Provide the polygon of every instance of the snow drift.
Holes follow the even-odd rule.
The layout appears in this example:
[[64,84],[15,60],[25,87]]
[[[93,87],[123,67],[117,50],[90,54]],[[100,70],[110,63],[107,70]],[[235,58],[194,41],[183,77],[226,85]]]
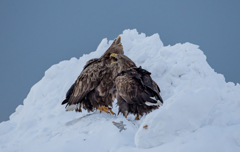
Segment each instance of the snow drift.
[[[161,95],[164,100],[164,105],[158,109],[147,115],[142,117],[140,121],[135,121],[133,115],[129,116],[129,121],[122,116],[113,116],[103,113],[96,112],[89,114],[85,111],[81,113],[70,112],[66,112],[61,103],[65,96],[65,94],[82,70],[86,62],[92,58],[100,57],[111,44],[112,40],[103,39],[96,51],[78,58],[80,59],[73,58],[68,61],[63,61],[51,67],[45,72],[45,76],[31,88],[30,92],[24,101],[23,105],[19,105],[14,113],[10,116],[10,120],[0,124],[0,151],[34,152],[41,151],[56,151],[60,152],[69,151],[110,151],[114,152],[119,151],[136,151],[141,152],[145,151],[192,152],[212,151],[225,152],[235,152],[240,151],[240,84],[226,83],[223,75],[217,73],[210,67],[206,61],[206,57],[197,45],[188,43],[171,46],[164,46],[157,33],[147,38],[143,33],[139,34],[136,30],[125,30],[121,36],[125,54],[131,58],[138,66],[141,66],[152,73],[152,78],[157,82],[161,89]],[[113,123],[118,123],[122,121],[125,126],[125,130],[120,131]],[[117,108],[114,103],[114,112],[117,113]]]

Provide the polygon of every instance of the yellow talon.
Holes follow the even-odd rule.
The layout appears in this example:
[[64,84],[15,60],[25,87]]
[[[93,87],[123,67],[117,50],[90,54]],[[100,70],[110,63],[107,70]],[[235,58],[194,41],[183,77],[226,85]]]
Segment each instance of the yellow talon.
[[99,106],[101,107],[96,108],[100,110],[100,113],[103,111],[107,113],[107,114],[111,113],[112,115],[116,115],[115,114],[112,110],[107,107],[103,106]]
[[128,112],[129,111],[125,111],[124,114],[124,116],[127,120]]
[[121,36],[118,36],[116,40],[116,44],[120,46],[122,45],[121,40]]
[[109,113],[108,108],[109,107],[101,106],[103,107],[103,111],[104,111],[108,114]]
[[103,109],[102,105],[101,107],[96,108],[100,110],[100,114],[101,113]]
[[110,109],[109,109],[112,115],[117,115]]
[[135,120],[139,120],[139,114],[137,114],[137,117],[136,115]]

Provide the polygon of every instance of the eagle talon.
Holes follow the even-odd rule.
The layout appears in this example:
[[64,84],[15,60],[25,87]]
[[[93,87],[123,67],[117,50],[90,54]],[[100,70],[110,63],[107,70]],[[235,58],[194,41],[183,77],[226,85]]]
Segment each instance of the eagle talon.
[[116,115],[111,109],[113,108],[109,108],[109,110],[111,113],[111,114],[116,116]]
[[125,111],[124,116],[127,120],[128,112],[129,111],[126,111]]
[[139,118],[139,114],[137,114],[137,117],[136,115],[135,120],[141,120]]
[[104,111],[107,112],[105,110],[105,106],[99,106],[97,109],[101,110],[100,111],[101,114],[103,110]]
[[111,110],[110,109],[111,114],[116,116],[116,114]]
[[107,114],[111,113],[112,115],[116,115],[111,109],[111,108],[103,106],[99,106],[101,107],[96,108],[100,110],[100,113],[103,111],[107,113]]

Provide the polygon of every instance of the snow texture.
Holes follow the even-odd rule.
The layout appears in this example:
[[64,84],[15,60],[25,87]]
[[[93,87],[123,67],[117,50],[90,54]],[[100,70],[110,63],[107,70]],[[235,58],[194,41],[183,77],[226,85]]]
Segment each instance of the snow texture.
[[[190,43],[178,44],[171,46],[164,46],[157,33],[148,37],[144,33],[139,34],[136,30],[125,30],[121,36],[125,54],[131,58],[136,64],[151,72],[153,78],[161,88],[161,95],[165,103],[160,108],[145,116],[141,117],[139,121],[134,120],[134,115],[129,115],[128,120],[121,115],[115,116],[104,113],[95,112],[90,114],[85,111],[81,113],[69,112],[65,112],[65,106],[61,105],[67,91],[74,82],[82,70],[86,62],[90,59],[100,57],[114,40],[108,41],[106,38],[101,41],[96,51],[78,58],[73,58],[68,61],[63,61],[49,68],[42,79],[32,87],[28,95],[21,105],[17,107],[15,112],[10,116],[10,120],[0,123],[0,152],[50,152],[54,151],[63,152],[79,151],[84,152],[90,151],[105,152],[160,152],[158,151],[169,152],[236,152],[240,152],[240,85],[231,82],[226,83],[223,75],[215,73],[206,61],[206,57],[198,46]],[[117,114],[116,100],[112,110]],[[119,123],[122,125],[114,126]]]

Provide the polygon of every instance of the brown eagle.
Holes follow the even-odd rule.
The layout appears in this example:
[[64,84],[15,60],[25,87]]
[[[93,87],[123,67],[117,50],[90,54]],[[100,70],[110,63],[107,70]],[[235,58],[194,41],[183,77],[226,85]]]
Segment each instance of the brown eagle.
[[157,84],[153,81],[151,77],[151,73],[146,70],[142,69],[141,67],[137,68],[134,62],[126,56],[122,54],[116,54],[114,53],[109,56],[116,58],[117,60],[118,61],[112,63],[118,70],[120,72],[117,76],[115,80],[116,89],[117,105],[119,106],[119,110],[118,114],[121,113],[127,118],[127,115],[130,113],[137,115],[135,119],[135,120],[139,120],[139,115],[147,114],[148,113],[155,109],[159,108],[159,106],[164,103],[163,102],[162,98],[160,95],[160,90]]
[[116,59],[111,58],[110,55],[111,53],[124,54],[120,35],[118,37],[100,58],[97,58],[89,60],[84,67],[83,71],[80,74],[75,83],[71,86],[66,95],[66,99],[62,103],[63,105],[67,103],[66,107],[66,111],[73,110],[77,112],[81,112],[83,108],[89,112],[98,109],[102,112],[102,110],[108,113],[110,112],[114,114],[109,107],[115,99],[114,90],[114,82],[115,78],[118,73],[110,64]]

